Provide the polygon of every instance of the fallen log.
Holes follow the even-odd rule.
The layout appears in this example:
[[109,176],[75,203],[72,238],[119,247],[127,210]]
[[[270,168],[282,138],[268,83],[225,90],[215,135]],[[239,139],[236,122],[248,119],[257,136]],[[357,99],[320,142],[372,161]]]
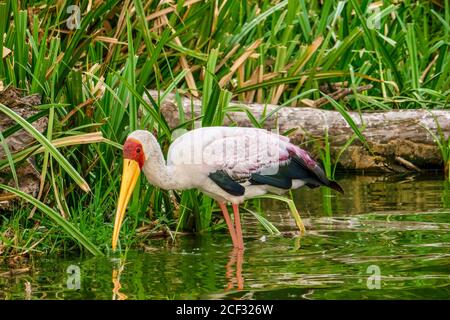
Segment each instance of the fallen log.
[[[345,149],[339,158],[339,166],[347,170],[353,170],[399,172],[415,171],[426,168],[442,168],[443,164],[440,152],[435,140],[428,130],[437,135],[438,123],[446,139],[450,133],[450,111],[436,110],[409,109],[369,112],[364,112],[360,115],[356,112],[349,112],[350,116],[360,129],[368,144],[368,149],[360,140],[356,139]],[[305,107],[284,107],[275,112],[264,123],[264,128],[269,129],[278,128],[281,133],[293,129],[297,129],[289,135],[293,142],[300,145],[317,156],[319,148],[323,147],[325,132],[328,132],[331,155],[335,160],[348,140],[355,136],[350,126],[339,112]],[[161,106],[161,111],[172,129],[180,125],[178,107],[174,94],[169,94]],[[240,106],[247,109],[258,119],[262,119],[280,106],[275,105],[245,104],[238,102],[232,102],[230,106]],[[200,117],[201,103],[200,99],[182,98],[181,101],[184,112],[185,121]],[[248,127],[253,125],[245,112],[228,112],[224,125],[234,125]],[[150,91],[151,96],[156,100],[159,92]]]

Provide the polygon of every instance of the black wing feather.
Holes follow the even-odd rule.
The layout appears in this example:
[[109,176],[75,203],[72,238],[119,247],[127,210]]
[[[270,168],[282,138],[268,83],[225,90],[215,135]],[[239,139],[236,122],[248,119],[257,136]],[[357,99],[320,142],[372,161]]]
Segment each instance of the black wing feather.
[[[302,159],[296,155],[291,155],[291,159],[292,159],[291,163],[295,163],[297,168],[290,171],[298,172],[307,171],[307,177],[303,178],[296,178],[301,179],[305,181],[307,186],[311,188],[317,187],[321,185],[324,185],[341,193],[345,193],[341,187],[337,182],[329,180],[321,166],[318,164],[311,168],[305,163],[303,159]],[[303,172],[298,174],[304,174]]]
[[[284,165],[280,167],[277,173],[273,175],[264,175],[256,173],[252,173],[248,181],[254,185],[268,185],[282,189],[290,189],[292,186],[292,180],[296,179],[303,180],[309,188],[315,188],[324,185],[337,191],[343,194],[343,190],[338,183],[327,178],[322,168],[316,163],[314,167],[306,165],[305,161],[296,155],[291,154],[290,161]],[[222,169],[208,175],[221,189],[234,196],[242,196],[245,192],[245,188],[231,177]]]
[[210,172],[209,176],[217,185],[225,191],[234,196],[240,196],[244,195],[245,191],[245,188],[237,182],[232,179],[225,171],[221,170],[211,173]]
[[256,185],[268,185],[279,188],[284,189],[290,189],[292,186],[292,181],[293,180],[288,177],[281,174],[272,175],[268,175],[252,174],[250,179],[250,183]]
[[252,174],[250,181],[253,184],[259,185],[264,184],[283,189],[290,189],[292,186],[292,180],[297,179],[304,181],[309,188],[316,188],[323,185],[327,186],[339,192],[343,193],[343,189],[334,181],[330,181],[321,167],[317,164],[313,167],[308,167],[306,163],[300,157],[291,154],[291,158],[288,163],[280,167],[278,172],[273,175],[268,175]]

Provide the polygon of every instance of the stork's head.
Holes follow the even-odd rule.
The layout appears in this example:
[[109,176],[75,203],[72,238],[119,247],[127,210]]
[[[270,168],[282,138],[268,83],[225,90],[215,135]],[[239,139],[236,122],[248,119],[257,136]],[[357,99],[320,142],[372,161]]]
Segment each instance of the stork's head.
[[132,194],[141,171],[148,157],[148,153],[149,139],[154,138],[148,131],[139,130],[131,133],[126,140],[123,147],[123,171],[119,197],[114,227],[112,242],[112,246],[113,252],[116,248],[121,226],[124,218],[128,203]]

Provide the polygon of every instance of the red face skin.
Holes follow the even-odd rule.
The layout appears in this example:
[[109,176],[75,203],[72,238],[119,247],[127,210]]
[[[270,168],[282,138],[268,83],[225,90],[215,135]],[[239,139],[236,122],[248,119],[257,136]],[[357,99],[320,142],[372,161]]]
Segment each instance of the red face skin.
[[134,160],[134,161],[138,162],[140,169],[143,167],[145,159],[143,148],[140,142],[136,140],[130,138],[125,141],[125,143],[123,147],[123,158],[126,159]]

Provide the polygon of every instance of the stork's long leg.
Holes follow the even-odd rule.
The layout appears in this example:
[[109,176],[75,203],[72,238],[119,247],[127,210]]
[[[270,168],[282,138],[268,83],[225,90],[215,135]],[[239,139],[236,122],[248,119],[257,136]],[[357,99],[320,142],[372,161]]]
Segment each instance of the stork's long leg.
[[218,202],[223,214],[223,215],[228,227],[230,235],[232,239],[233,245],[234,247],[238,247],[238,242],[235,229],[233,225],[226,206],[225,203],[221,202]]
[[237,204],[232,204],[234,213],[234,219],[236,230],[236,235],[238,244],[237,248],[240,249],[244,249],[243,237],[242,232],[241,224],[240,220],[239,207]]

